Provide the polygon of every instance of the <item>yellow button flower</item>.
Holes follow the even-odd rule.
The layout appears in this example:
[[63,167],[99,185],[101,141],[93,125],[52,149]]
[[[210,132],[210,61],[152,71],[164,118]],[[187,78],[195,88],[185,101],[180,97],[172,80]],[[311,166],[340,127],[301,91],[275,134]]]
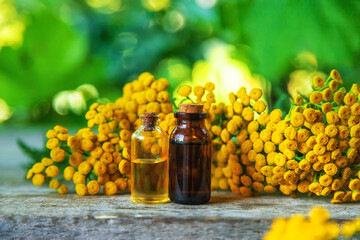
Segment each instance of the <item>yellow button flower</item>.
[[52,138],[48,140],[46,144],[46,147],[49,149],[55,149],[53,148],[58,147],[59,143],[59,139],[55,138]]
[[273,122],[277,123],[278,122],[282,119],[282,111],[280,109],[277,109],[273,110],[270,114],[270,121]]
[[61,184],[59,188],[57,188],[58,193],[61,194],[66,194],[68,192],[68,188],[65,184]]
[[92,180],[90,181],[89,181],[86,187],[87,187],[87,190],[89,194],[93,195],[97,194],[100,190],[100,185],[96,180]]
[[316,104],[320,104],[323,99],[323,96],[321,92],[315,91],[310,95],[310,99],[309,97],[311,103]]
[[36,174],[32,177],[32,181],[33,185],[38,186],[44,185],[43,184],[45,180],[45,176],[42,174],[38,173]]
[[49,166],[53,164],[53,160],[49,158],[46,158],[46,157],[42,159],[41,162],[45,167]]
[[188,97],[191,93],[192,89],[191,86],[185,85],[184,85],[180,87],[177,92],[180,96],[184,97]]
[[77,184],[76,183],[75,190],[77,194],[77,195],[81,196],[85,196],[87,193],[87,186],[86,188],[85,184],[81,184],[83,183],[79,184]]
[[57,189],[60,185],[59,180],[57,179],[52,179],[49,183],[49,187],[52,189]]
[[86,182],[85,181],[85,176],[80,172],[75,172],[73,176],[73,180],[74,184],[78,184]]
[[65,158],[66,154],[65,156],[65,150],[62,149],[58,147],[57,147],[53,149],[52,149],[50,153],[51,159],[56,162],[62,162]]
[[324,78],[322,78],[319,76],[315,76],[313,79],[313,84],[315,88],[322,88],[324,87],[324,83],[325,83],[323,79]]
[[32,168],[32,172],[35,173],[42,173],[44,171],[45,167],[43,163],[39,162],[40,163],[35,163]]
[[111,181],[109,181],[105,183],[104,188],[104,193],[109,196],[114,195],[117,193],[117,187],[115,183]]
[[53,130],[53,129],[49,130],[48,130],[46,134],[46,137],[50,139],[53,138],[55,138],[57,135],[57,131]]
[[65,180],[70,181],[72,179],[75,172],[75,171],[74,167],[70,166],[69,166],[65,168],[64,171],[63,175]]
[[78,167],[81,162],[83,161],[83,157],[81,153],[78,152],[74,152],[70,155],[69,160],[70,165],[74,167]]
[[57,166],[53,165],[49,166],[48,166],[45,171],[46,175],[49,177],[56,177],[59,173],[59,168]]
[[262,90],[258,88],[253,88],[250,92],[250,97],[251,99],[256,101],[261,98],[262,94]]
[[122,160],[119,165],[119,170],[121,174],[129,174],[131,170],[130,162],[126,160]]

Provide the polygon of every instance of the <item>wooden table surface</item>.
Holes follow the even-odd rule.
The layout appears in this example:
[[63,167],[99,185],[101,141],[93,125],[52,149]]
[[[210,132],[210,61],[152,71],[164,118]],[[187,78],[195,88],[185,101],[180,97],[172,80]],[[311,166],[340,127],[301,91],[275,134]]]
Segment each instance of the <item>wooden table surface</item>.
[[208,204],[195,206],[172,204],[149,205],[132,203],[129,194],[118,195],[109,197],[104,195],[80,197],[73,193],[65,195],[60,195],[45,187],[37,187],[24,182],[21,165],[27,161],[25,156],[18,150],[15,140],[19,135],[34,146],[40,146],[42,139],[41,132],[17,130],[8,134],[0,133],[0,239],[125,239],[260,239],[269,228],[272,220],[276,217],[282,216],[287,217],[295,213],[301,213],[306,214],[312,206],[319,205],[325,206],[329,209],[332,219],[342,222],[360,215],[360,204],[350,204],[332,205],[329,198],[309,198],[305,197],[295,198],[280,195],[243,198],[229,192],[213,192],[211,200]]

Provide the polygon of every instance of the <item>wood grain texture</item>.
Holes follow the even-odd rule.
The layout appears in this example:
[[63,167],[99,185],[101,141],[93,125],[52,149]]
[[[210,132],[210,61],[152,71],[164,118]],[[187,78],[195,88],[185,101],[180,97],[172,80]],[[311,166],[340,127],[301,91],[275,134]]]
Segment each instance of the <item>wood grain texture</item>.
[[307,213],[310,208],[315,205],[327,206],[333,219],[341,222],[358,216],[360,212],[360,205],[354,204],[331,205],[329,199],[319,198],[292,198],[284,196],[266,196],[247,198],[243,198],[228,192],[213,192],[211,200],[207,205],[180,205],[171,203],[158,205],[138,204],[131,202],[129,194],[119,195],[110,197],[102,195],[81,197],[74,194],[59,195],[46,188],[41,188],[30,185],[22,185],[20,186],[0,186],[0,239],[16,239],[20,238],[35,239],[71,239],[75,238],[84,239],[105,239],[109,238],[122,239],[221,239],[260,239],[268,229],[273,218],[280,216],[286,217],[296,213]]

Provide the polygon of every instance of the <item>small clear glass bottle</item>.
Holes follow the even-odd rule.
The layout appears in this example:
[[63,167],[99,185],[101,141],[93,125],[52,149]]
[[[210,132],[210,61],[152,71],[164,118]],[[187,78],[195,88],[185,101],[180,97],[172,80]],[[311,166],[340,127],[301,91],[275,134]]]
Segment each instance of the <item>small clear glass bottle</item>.
[[152,203],[159,203],[168,202],[168,184],[169,180],[168,161],[168,135],[158,126],[159,116],[155,113],[150,113],[146,112],[141,116],[142,124],[137,131],[134,132],[131,138],[131,198],[133,202]]
[[175,112],[175,116],[178,120],[177,125],[170,136],[169,151],[169,197],[172,202],[184,204],[202,204],[210,201],[211,187],[211,135],[205,127],[205,122],[206,113],[202,111],[203,106],[198,104],[180,104],[180,112]]

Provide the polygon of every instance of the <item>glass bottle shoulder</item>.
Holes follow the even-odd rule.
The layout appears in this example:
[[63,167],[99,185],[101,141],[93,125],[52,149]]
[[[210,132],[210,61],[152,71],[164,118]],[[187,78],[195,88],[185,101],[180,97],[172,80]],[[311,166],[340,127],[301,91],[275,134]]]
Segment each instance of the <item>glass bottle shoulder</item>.
[[132,138],[138,139],[141,140],[147,138],[162,138],[167,135],[159,126],[157,126],[153,129],[150,131],[146,131],[144,127],[142,126],[132,134]]

